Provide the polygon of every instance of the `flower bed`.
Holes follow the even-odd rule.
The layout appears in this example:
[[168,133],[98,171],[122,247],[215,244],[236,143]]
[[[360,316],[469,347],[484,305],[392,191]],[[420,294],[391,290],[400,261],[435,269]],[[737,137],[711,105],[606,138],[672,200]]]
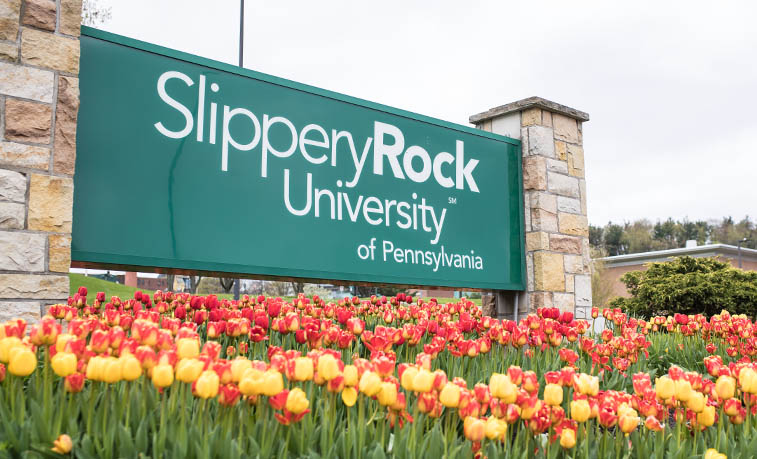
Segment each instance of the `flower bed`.
[[80,457],[241,457],[245,456],[380,457],[458,457],[514,455],[520,457],[684,457],[693,455],[751,457],[757,446],[753,417],[757,409],[757,366],[751,360],[755,353],[755,325],[746,318],[728,315],[659,317],[646,321],[629,318],[618,309],[601,311],[610,328],[594,336],[591,323],[553,309],[542,309],[518,323],[485,317],[471,301],[444,304],[405,297],[356,299],[332,303],[302,296],[290,303],[274,298],[244,296],[240,302],[160,292],[124,300],[99,294],[89,303],[84,288],[64,305],[53,305],[41,322],[29,328],[22,320],[0,324],[0,451],[7,453],[70,454]]

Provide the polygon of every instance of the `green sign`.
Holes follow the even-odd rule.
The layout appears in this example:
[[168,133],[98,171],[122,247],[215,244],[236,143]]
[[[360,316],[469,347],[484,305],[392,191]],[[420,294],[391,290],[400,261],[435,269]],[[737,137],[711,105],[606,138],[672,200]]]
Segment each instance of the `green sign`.
[[519,141],[450,123],[83,27],[80,80],[81,103],[78,120],[72,259],[83,262],[318,279],[496,289],[521,289],[525,287],[521,163]]

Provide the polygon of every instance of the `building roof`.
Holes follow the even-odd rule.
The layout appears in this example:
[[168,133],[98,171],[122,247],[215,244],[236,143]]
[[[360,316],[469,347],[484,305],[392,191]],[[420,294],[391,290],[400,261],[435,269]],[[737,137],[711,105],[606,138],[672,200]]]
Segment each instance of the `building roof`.
[[[603,261],[609,266],[618,266],[637,265],[654,262],[659,262],[670,261],[672,258],[681,256],[702,257],[714,257],[718,256],[730,258],[738,258],[738,246],[723,244],[710,244],[701,246],[663,250],[621,255],[599,258],[599,260]],[[757,262],[757,250],[742,247],[741,252],[742,260]]]

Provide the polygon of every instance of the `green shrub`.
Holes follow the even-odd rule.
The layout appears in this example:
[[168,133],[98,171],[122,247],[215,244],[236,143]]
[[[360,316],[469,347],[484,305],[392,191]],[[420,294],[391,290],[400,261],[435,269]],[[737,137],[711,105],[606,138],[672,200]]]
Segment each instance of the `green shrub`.
[[669,262],[651,263],[646,271],[632,271],[625,274],[620,278],[631,295],[631,298],[617,298],[611,301],[612,306],[621,308],[636,316],[645,317],[678,313],[687,314],[701,313],[710,316],[716,314],[725,309],[734,314],[746,314],[753,318],[757,312],[757,272],[745,271],[731,267],[728,263],[712,258],[695,258],[684,256]]

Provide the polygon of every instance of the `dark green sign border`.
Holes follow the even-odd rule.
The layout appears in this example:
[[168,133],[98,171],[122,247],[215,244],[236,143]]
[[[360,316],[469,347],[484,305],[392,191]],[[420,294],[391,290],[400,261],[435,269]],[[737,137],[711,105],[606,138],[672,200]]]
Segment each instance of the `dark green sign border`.
[[[72,247],[71,260],[87,266],[99,265],[113,267],[140,267],[182,271],[201,271],[217,273],[232,273],[250,277],[254,276],[344,281],[385,284],[389,283],[411,286],[428,286],[520,290],[524,290],[526,282],[523,191],[522,182],[522,156],[517,154],[517,163],[519,212],[518,219],[519,237],[521,241],[521,281],[512,283],[498,283],[476,282],[476,286],[445,284],[443,278],[441,284],[429,284],[427,279],[420,279],[404,277],[382,276],[381,282],[359,277],[345,277],[343,273],[294,269],[289,269],[185,260],[179,262],[180,266],[175,266],[176,260],[116,254],[106,254],[76,250]],[[508,137],[426,116],[273,76],[134,39],[99,30],[86,26],[81,26],[82,35],[226,72],[278,85],[284,87],[399,116],[457,131],[499,141],[520,147],[521,142]]]

